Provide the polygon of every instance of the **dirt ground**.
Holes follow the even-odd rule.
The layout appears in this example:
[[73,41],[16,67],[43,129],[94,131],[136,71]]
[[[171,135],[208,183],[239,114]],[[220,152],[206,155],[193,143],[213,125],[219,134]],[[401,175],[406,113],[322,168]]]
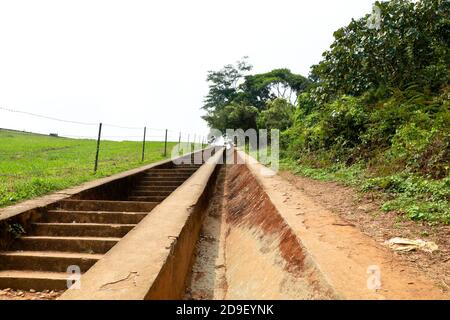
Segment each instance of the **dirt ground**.
[[418,270],[431,280],[444,291],[450,292],[450,226],[430,226],[425,223],[411,221],[394,212],[386,213],[380,210],[382,202],[379,196],[371,194],[362,194],[350,187],[334,182],[325,182],[297,176],[287,171],[283,171],[278,174],[327,209],[337,214],[343,219],[380,243],[394,237],[400,237],[433,241],[439,246],[439,250],[432,253],[420,251],[414,251],[394,254],[399,260]]

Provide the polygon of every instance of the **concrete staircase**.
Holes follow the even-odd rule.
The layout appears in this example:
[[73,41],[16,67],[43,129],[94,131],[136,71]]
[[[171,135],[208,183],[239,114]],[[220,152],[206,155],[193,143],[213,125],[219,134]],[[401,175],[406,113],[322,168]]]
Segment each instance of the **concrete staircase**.
[[133,201],[142,201],[159,202],[163,200],[194,173],[198,168],[198,166],[190,165],[192,166],[182,165],[172,169],[156,169],[149,171],[136,187],[129,199]]
[[169,195],[198,169],[201,165],[180,165],[170,169],[150,169],[134,188],[126,201],[102,200],[66,200],[59,202],[58,207],[45,213],[41,219],[33,223],[30,232],[16,240],[8,251],[0,253],[0,288],[8,288],[26,290],[66,290],[68,277],[67,268],[71,266],[78,266],[82,274],[91,267],[124,236],[138,224],[155,206]]

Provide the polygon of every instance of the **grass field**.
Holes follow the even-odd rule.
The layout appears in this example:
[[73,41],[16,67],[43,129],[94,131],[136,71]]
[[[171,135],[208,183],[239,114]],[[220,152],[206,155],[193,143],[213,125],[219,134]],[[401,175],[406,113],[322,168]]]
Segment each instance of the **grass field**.
[[[126,170],[164,159],[164,142],[146,142],[145,162],[141,162],[142,142],[126,141],[121,142],[111,141],[101,141],[98,170],[96,174],[93,173],[96,147],[96,141],[55,137],[0,129],[0,208],[17,202],[39,196],[58,190],[64,189],[91,180],[107,176]],[[168,156],[170,156],[174,142],[168,142]]]

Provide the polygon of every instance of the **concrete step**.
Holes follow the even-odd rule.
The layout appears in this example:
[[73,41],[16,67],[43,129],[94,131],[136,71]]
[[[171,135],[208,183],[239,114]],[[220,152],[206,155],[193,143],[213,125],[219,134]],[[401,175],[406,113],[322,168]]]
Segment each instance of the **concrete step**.
[[158,191],[140,190],[135,190],[132,192],[132,196],[162,196],[166,197],[170,195],[173,192],[171,191]]
[[67,268],[72,265],[76,265],[80,268],[81,272],[85,272],[103,256],[102,254],[93,254],[66,252],[38,251],[11,251],[6,252],[0,252],[0,270],[8,270],[6,269],[19,270],[48,271],[53,272],[67,272]]
[[168,172],[178,172],[183,173],[190,172],[188,173],[193,173],[199,168],[171,168],[167,169],[151,169],[145,172],[163,172],[161,173]]
[[140,186],[134,189],[134,191],[160,191],[173,192],[179,186],[153,186],[155,185],[141,186],[140,184]]
[[193,173],[198,169],[196,168],[172,168],[170,169],[151,169],[146,172],[147,173],[179,173],[183,174],[188,173],[192,174]]
[[120,239],[116,237],[65,237],[35,236],[22,236],[13,243],[11,250],[38,251],[57,251],[68,252],[91,253],[96,253],[103,254],[110,250]]
[[137,224],[148,214],[143,212],[122,212],[100,211],[82,211],[60,210],[49,210],[40,222],[49,222],[72,223],[74,222],[79,223],[95,223],[118,224]]
[[8,288],[22,290],[26,290],[33,289],[39,291],[48,289],[53,290],[63,290],[67,289],[68,273],[35,271],[17,270],[6,270],[4,271],[0,271],[0,288]]
[[150,173],[146,173],[143,177],[145,178],[152,177],[175,177],[184,178],[186,179],[192,175],[192,173],[188,173],[170,172],[166,172],[162,173],[156,172],[148,172]]
[[58,203],[58,209],[66,210],[85,211],[102,211],[125,212],[149,212],[158,204],[154,204],[147,202],[119,201],[98,200],[63,200]]
[[152,186],[164,186],[177,187],[181,185],[184,181],[140,181],[136,186],[136,188]]
[[173,174],[175,175],[163,174],[149,174],[144,176],[138,181],[145,180],[186,180],[193,175],[190,174],[186,175]]
[[186,181],[185,179],[175,180],[172,179],[168,180],[149,180],[146,179],[142,180],[134,187],[137,188],[141,186],[156,186],[160,185],[165,186],[178,186],[182,184]]
[[179,164],[181,165],[177,165],[172,168],[176,170],[185,169],[195,169],[195,170],[199,168],[200,168],[201,165],[195,164],[190,164],[192,165],[186,164]]
[[32,234],[36,236],[51,236],[74,237],[122,237],[137,225],[133,224],[110,224],[88,223],[44,223],[40,222],[32,224]]
[[153,202],[159,201],[157,202],[161,202],[168,196],[130,196],[129,199],[133,201],[141,201],[146,202],[144,201]]
[[171,181],[180,182],[184,182],[189,177],[169,176],[165,176],[163,177],[144,177],[139,181],[142,182],[149,182],[166,181]]

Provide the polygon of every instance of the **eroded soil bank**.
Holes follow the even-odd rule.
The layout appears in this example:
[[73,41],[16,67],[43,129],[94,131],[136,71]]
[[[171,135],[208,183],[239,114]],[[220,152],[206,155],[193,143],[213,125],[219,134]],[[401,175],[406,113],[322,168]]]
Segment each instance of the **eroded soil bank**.
[[245,165],[227,165],[220,168],[215,192],[207,211],[198,243],[189,286],[186,291],[185,299],[335,299],[334,292],[323,279],[291,230],[285,223]]

